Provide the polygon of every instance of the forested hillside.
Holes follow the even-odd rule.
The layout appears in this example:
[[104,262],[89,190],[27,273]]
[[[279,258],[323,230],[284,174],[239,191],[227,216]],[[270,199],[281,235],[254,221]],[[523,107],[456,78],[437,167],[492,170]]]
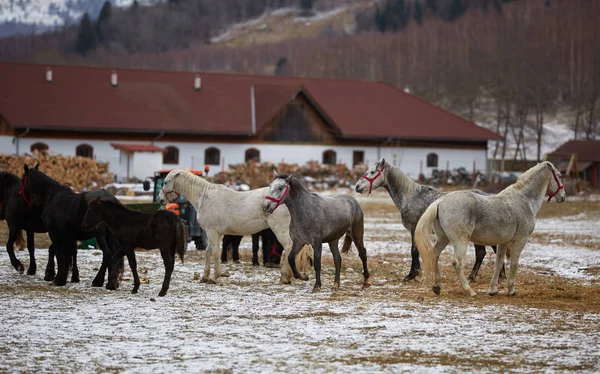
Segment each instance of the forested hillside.
[[[105,8],[97,19],[83,18],[78,26],[43,35],[0,39],[0,55],[4,60],[202,71],[225,71],[242,73],[380,80],[400,87],[468,118],[494,124],[494,130],[513,138],[518,145],[532,132],[541,143],[544,123],[559,112],[563,121],[569,122],[578,138],[596,139],[600,101],[600,0],[391,0],[369,1],[335,0],[197,0],[171,0],[154,6],[134,5],[125,9]],[[524,157],[517,151],[513,157]]]

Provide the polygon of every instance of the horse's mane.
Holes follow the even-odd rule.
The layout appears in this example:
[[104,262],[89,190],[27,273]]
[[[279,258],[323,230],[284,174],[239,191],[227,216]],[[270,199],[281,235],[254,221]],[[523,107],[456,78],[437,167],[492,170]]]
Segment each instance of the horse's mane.
[[55,193],[54,191],[59,190],[70,191],[68,192],[74,193],[71,188],[67,186],[62,184],[48,176],[42,172],[35,169],[30,169],[28,176],[29,176],[28,183],[32,189],[35,186],[36,191],[44,191],[44,194]]
[[21,179],[16,175],[12,173],[8,172],[0,172],[0,188],[3,190],[9,187],[16,186],[20,187],[21,185]]
[[507,187],[505,191],[510,189],[515,190],[521,190],[527,187],[529,187],[535,182],[544,176],[544,174],[540,173],[540,169],[548,167],[547,162],[542,162],[529,169],[519,177],[515,183]]
[[[109,206],[109,209],[114,210],[118,210],[124,213],[129,214],[140,215],[144,215],[144,213],[134,210],[128,208],[123,204],[108,197],[102,197],[101,196],[100,201],[103,205],[105,205]],[[90,205],[93,205],[95,202],[95,200],[90,201]]]
[[409,196],[418,193],[421,189],[421,185],[415,182],[403,172],[398,168],[392,165],[385,161],[384,168],[388,169],[387,179],[388,177],[388,184],[391,185],[397,186],[401,189],[398,191],[404,195]]
[[299,192],[309,194],[316,196],[320,196],[318,194],[309,192],[301,181],[292,174],[279,174],[281,175],[277,175],[276,179],[281,179],[286,180],[291,175],[290,181],[289,183],[291,192],[292,191]]
[[[173,177],[177,183],[181,186],[186,186],[185,188],[192,188],[190,189],[201,194],[213,189],[219,188],[221,185],[214,184],[207,181],[203,178],[192,173],[186,170],[178,169],[179,172]],[[184,179],[182,181],[178,180],[180,178]],[[179,187],[178,190],[182,190]]]

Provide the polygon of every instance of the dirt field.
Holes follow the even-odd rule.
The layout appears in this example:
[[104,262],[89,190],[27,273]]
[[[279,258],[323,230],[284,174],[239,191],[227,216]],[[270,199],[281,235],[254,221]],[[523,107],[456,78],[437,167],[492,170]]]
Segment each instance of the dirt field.
[[[403,285],[399,282],[410,268],[409,235],[401,225],[398,212],[386,194],[379,193],[367,198],[359,197],[366,216],[366,243],[372,275],[372,288],[361,290],[361,265],[355,250],[343,257],[342,290],[332,293],[333,265],[328,249],[324,247],[323,288],[319,294],[311,294],[314,276],[307,282],[296,281],[291,285],[278,285],[278,269],[255,268],[250,265],[250,239],[243,239],[242,263],[225,265],[231,274],[218,285],[198,284],[193,273],[202,271],[204,252],[189,248],[184,265],[177,263],[168,296],[157,297],[164,270],[158,251],[138,251],[138,261],[144,282],[138,295],[130,295],[131,281],[124,281],[116,292],[89,286],[102,257],[97,249],[79,251],[81,282],[56,289],[42,280],[47,251],[38,249],[38,275],[20,275],[12,268],[3,246],[0,252],[0,372],[287,372],[294,370],[309,372],[458,372],[480,370],[506,372],[557,371],[599,372],[600,364],[600,199],[569,198],[565,204],[543,204],[535,232],[523,253],[517,281],[518,297],[507,297],[505,287],[496,298],[485,294],[495,261],[490,248],[474,287],[480,294],[472,299],[463,295],[451,265],[451,247],[442,256],[444,277],[441,296],[435,296],[426,280]],[[6,242],[6,226],[0,223],[0,243]],[[45,236],[40,234],[37,247],[48,248]],[[27,251],[16,253],[27,267]],[[471,267],[475,257],[470,249],[468,263]]]

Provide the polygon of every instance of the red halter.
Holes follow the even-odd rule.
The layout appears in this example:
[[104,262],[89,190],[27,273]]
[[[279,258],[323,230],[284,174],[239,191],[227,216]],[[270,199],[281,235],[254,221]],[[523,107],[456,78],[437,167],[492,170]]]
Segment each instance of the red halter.
[[289,184],[288,184],[281,197],[278,199],[275,198],[268,195],[264,197],[266,198],[264,199],[272,201],[276,203],[276,206],[269,212],[271,213],[282,203],[286,196],[289,190]]
[[23,183],[21,189],[18,193],[18,195],[21,195],[24,201],[30,206],[31,206],[31,201],[26,197],[25,193],[25,189],[27,181],[28,181],[29,175],[28,175],[24,177]]
[[[174,190],[166,191],[165,191],[164,187],[161,189],[166,198],[167,202],[172,203],[177,202],[180,196],[180,195],[181,194]],[[173,193],[177,196],[175,200],[171,201],[168,196],[168,194],[170,194]]]
[[548,195],[548,202],[550,202],[552,198],[558,194],[563,188],[564,190],[564,185],[560,183],[560,182],[553,169],[552,171],[551,169],[553,177],[558,186],[557,190],[552,194],[550,195]]
[[370,195],[372,191],[372,187],[373,183],[379,176],[383,172],[384,168],[381,168],[377,174],[372,178],[369,178],[366,174],[366,173],[361,177],[365,179],[370,182],[369,193]]

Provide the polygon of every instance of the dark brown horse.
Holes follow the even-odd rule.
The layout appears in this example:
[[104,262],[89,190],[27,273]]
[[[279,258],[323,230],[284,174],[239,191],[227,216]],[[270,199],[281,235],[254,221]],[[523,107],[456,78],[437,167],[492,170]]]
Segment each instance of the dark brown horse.
[[118,263],[124,254],[127,258],[134,278],[134,287],[131,293],[137,293],[140,283],[135,255],[135,248],[152,249],[159,248],[162,256],[165,268],[165,274],[163,284],[159,296],[166,296],[174,266],[175,254],[179,255],[182,262],[187,248],[186,231],[183,221],[172,212],[164,210],[160,210],[150,214],[132,210],[119,203],[114,201],[97,198],[89,207],[81,225],[83,230],[92,230],[101,223],[105,223],[120,243],[120,250],[114,254],[109,274],[110,281],[116,278]]

